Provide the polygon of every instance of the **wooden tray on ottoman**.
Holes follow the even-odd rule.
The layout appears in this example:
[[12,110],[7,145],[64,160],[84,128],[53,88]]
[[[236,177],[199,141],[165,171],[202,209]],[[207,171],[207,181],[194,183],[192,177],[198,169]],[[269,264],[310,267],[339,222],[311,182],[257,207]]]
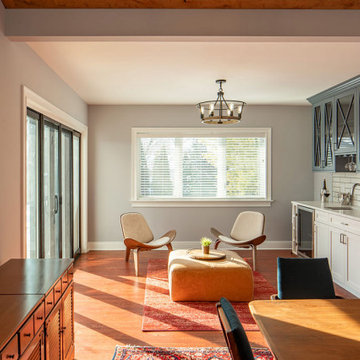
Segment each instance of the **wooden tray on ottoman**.
[[226,254],[223,252],[215,250],[210,250],[209,254],[203,254],[203,253],[202,249],[191,249],[187,251],[187,253],[191,258],[199,260],[217,260],[224,259],[226,258]]

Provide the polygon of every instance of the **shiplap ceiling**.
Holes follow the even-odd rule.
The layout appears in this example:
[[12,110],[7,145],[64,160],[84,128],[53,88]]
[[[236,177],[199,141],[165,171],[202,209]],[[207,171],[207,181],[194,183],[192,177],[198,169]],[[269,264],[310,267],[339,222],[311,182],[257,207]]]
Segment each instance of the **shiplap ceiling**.
[[50,0],[1,0],[6,8],[101,8],[163,8],[186,9],[209,8],[246,9],[360,9],[360,0],[265,0],[120,0]]
[[276,43],[262,42],[34,42],[28,44],[55,72],[89,104],[192,104],[215,97],[217,90],[216,79],[225,78],[228,82],[224,85],[225,97],[242,100],[250,104],[307,104],[306,98],[347,79],[359,74],[360,43],[356,42],[335,43],[331,42],[280,42]]

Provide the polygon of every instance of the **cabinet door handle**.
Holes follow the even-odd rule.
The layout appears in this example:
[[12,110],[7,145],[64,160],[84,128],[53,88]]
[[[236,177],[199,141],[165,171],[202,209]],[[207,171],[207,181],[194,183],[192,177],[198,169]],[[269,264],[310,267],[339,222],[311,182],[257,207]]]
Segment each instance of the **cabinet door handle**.
[[58,293],[62,292],[59,290],[54,291],[57,293]]
[[31,333],[24,333],[23,336],[26,337],[30,337],[31,335]]
[[54,303],[52,301],[48,301],[47,304],[48,305],[52,305]]
[[14,359],[15,358],[15,354],[7,354],[6,357],[8,359]]
[[342,222],[341,221],[341,225],[348,226],[350,224]]
[[344,244],[343,243],[343,235],[341,232],[340,237],[340,243]]
[[348,244],[347,243],[347,237],[348,236],[344,235],[343,242],[344,245]]
[[43,316],[37,316],[36,319],[39,320],[43,320]]

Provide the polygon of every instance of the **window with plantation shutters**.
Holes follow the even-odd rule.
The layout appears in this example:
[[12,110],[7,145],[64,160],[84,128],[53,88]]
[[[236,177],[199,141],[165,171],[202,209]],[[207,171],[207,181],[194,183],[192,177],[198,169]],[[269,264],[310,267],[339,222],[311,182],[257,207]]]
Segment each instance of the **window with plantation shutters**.
[[195,129],[187,128],[159,129],[133,129],[134,192],[134,200],[151,201],[178,201],[257,200],[270,200],[269,184],[270,176],[269,169],[270,129],[251,129],[247,128],[225,129]]

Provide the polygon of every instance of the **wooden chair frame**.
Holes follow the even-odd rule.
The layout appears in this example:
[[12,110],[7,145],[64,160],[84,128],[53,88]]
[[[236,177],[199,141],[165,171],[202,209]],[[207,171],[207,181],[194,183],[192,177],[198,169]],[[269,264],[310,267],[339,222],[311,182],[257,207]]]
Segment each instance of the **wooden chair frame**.
[[176,230],[171,230],[166,233],[159,238],[169,237],[168,242],[164,244],[152,246],[147,243],[143,243],[134,239],[130,238],[126,238],[124,232],[121,220],[121,217],[130,213],[126,213],[121,215],[120,220],[122,232],[124,239],[124,243],[126,247],[125,259],[127,263],[129,260],[131,250],[133,250],[134,256],[135,272],[136,276],[139,276],[139,253],[142,251],[148,251],[156,249],[165,246],[167,247],[169,252],[173,251],[173,247],[172,247],[171,243],[174,239],[176,235]]

